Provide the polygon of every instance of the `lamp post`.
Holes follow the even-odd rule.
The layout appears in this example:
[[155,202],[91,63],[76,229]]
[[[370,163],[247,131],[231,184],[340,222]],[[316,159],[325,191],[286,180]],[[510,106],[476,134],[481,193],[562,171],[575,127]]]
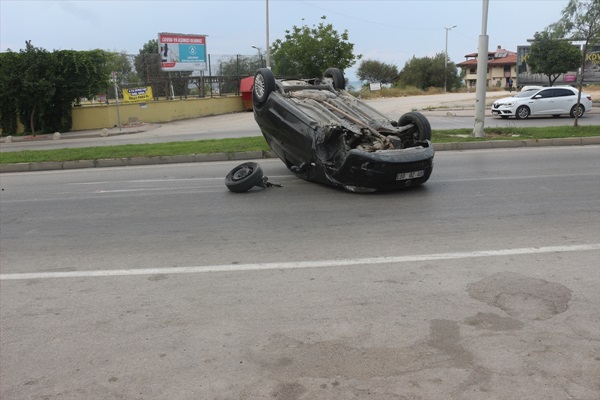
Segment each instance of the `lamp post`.
[[444,29],[446,30],[446,35],[445,40],[446,38],[445,47],[445,60],[444,79],[444,91],[446,94],[447,88],[447,73],[448,53],[448,32],[454,28],[458,26],[456,25],[453,26],[449,28],[445,27]]
[[270,63],[270,53],[269,34],[269,4],[268,0],[266,0],[266,68],[271,68]]
[[260,63],[259,67],[262,68],[263,66],[263,61],[262,57],[261,48],[257,46],[254,45],[250,46],[258,51],[259,63]]

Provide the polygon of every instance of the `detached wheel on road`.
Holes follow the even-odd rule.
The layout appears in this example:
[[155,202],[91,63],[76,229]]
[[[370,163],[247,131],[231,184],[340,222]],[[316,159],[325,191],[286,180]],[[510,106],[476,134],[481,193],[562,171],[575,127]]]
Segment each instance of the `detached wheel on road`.
[[430,124],[428,120],[423,114],[416,112],[409,112],[401,116],[399,120],[399,125],[402,127],[413,123],[414,127],[407,132],[413,135],[413,140],[418,141],[431,140],[431,128]]
[[263,171],[259,164],[255,162],[247,162],[237,166],[228,173],[225,179],[225,184],[230,191],[238,193],[245,192],[258,185],[262,182],[263,176]]
[[271,70],[267,68],[260,68],[256,73],[254,79],[254,85],[252,90],[254,103],[259,106],[263,105],[267,100],[270,94],[275,88],[276,84],[274,76]]

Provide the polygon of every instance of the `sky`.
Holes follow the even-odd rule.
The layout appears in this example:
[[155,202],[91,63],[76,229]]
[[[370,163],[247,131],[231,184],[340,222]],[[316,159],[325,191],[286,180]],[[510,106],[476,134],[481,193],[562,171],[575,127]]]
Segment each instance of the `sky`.
[[[184,1],[140,0],[132,1],[84,0],[56,1],[0,0],[0,51],[24,49],[26,40],[30,40],[34,46],[49,50],[84,50],[99,49],[137,54],[145,43],[158,37],[159,32],[207,35],[206,42],[207,53],[217,56],[241,54],[257,55],[256,46],[266,50],[268,24],[269,43],[284,38],[286,31],[298,26],[320,24],[322,15],[340,33],[347,31],[355,52],[363,58],[396,65],[400,71],[412,57],[432,57],[446,50],[446,32],[448,37],[447,48],[450,61],[459,63],[465,60],[465,55],[478,52],[479,36],[483,34],[483,0],[331,0],[196,0]],[[489,51],[494,51],[498,46],[514,52],[519,45],[526,45],[536,32],[559,20],[569,0],[489,0],[488,15],[485,34],[489,37]],[[344,71],[349,81],[355,81],[357,65]]]

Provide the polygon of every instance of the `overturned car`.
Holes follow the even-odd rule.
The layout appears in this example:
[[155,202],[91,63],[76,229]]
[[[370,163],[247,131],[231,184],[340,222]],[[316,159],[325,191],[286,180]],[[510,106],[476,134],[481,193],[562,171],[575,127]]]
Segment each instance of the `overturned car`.
[[270,147],[294,174],[305,180],[331,185],[355,192],[369,192],[404,188],[425,183],[432,174],[434,151],[431,141],[431,127],[425,116],[416,112],[405,113],[398,121],[391,120],[363,102],[346,92],[344,75],[340,69],[330,68],[325,71],[322,79],[275,79],[270,69],[262,68],[255,73],[252,100],[255,119]]

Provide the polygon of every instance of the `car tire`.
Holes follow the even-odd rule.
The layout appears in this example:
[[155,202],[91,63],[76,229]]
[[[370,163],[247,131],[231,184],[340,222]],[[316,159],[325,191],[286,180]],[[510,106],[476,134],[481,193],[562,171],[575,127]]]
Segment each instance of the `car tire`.
[[527,119],[530,115],[530,109],[526,106],[520,106],[516,111],[515,115],[517,119]]
[[226,186],[230,191],[238,193],[245,192],[258,185],[262,182],[263,176],[263,171],[259,164],[255,162],[246,162],[235,167],[226,175],[225,182]]
[[345,83],[345,78],[342,71],[340,69],[336,68],[329,68],[324,72],[323,76],[324,78],[328,78],[332,80],[332,86],[337,90],[344,90],[346,82]]
[[254,77],[254,84],[252,89],[254,101],[259,105],[263,105],[269,97],[270,93],[274,90],[276,85],[274,76],[271,70],[267,68],[260,68],[256,73]]
[[570,114],[571,118],[579,117],[583,116],[583,115],[585,111],[584,106],[580,104],[575,104],[571,109]]
[[399,126],[405,126],[410,124],[414,124],[416,129],[410,130],[409,133],[413,133],[415,141],[431,140],[431,128],[430,124],[428,120],[423,114],[416,112],[409,112],[401,116],[399,120]]

